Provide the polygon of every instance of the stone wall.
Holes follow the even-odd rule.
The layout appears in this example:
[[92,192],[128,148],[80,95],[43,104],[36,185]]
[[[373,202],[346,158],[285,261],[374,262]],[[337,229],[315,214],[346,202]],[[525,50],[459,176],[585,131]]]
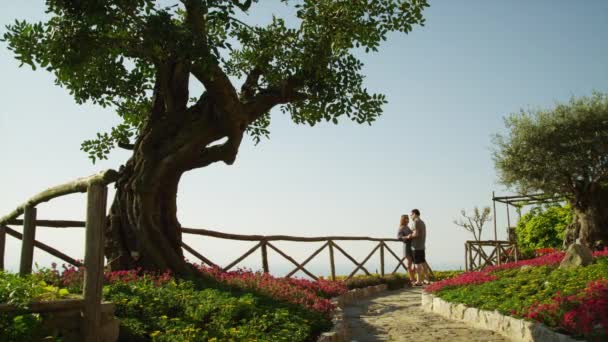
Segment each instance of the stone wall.
[[433,295],[423,292],[422,297],[422,308],[427,311],[433,312],[449,319],[462,321],[475,328],[491,330],[496,332],[514,341],[533,342],[531,341],[564,342],[572,342],[576,340],[566,335],[560,334],[551,330],[542,324],[528,321],[504,315],[496,311],[490,311],[469,307],[462,304],[458,304],[450,303]]
[[343,311],[344,306],[357,301],[363,299],[380,292],[386,291],[388,287],[386,284],[379,285],[358,289],[353,289],[342,295],[331,300],[337,307],[332,318],[333,328],[328,332],[324,333],[318,338],[317,342],[335,342],[350,341],[350,331],[348,323],[345,319]]

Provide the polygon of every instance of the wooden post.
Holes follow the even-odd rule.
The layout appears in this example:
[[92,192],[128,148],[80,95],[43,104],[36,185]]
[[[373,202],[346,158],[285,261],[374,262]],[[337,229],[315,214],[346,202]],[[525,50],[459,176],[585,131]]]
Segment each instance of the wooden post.
[[100,341],[100,331],[101,305],[104,267],[103,262],[104,230],[106,226],[106,212],[107,190],[105,185],[98,183],[93,183],[89,185],[87,192],[87,203],[85,255],[84,296],[84,330],[86,342]]
[[502,246],[500,242],[496,242],[496,256],[497,260],[496,264],[499,265],[501,265],[502,262],[501,261],[502,254],[501,252]]
[[384,243],[382,240],[380,243],[380,256],[381,272],[381,276],[384,277],[385,273],[384,247]]
[[267,242],[264,240],[262,240],[261,243],[261,248],[262,262],[264,273],[269,273],[268,259],[267,254]]
[[34,248],[34,244],[36,227],[36,207],[26,206],[24,212],[24,219],[22,245],[21,251],[20,268],[20,275],[25,276],[23,275],[31,274],[32,268]]
[[474,247],[473,244],[469,244],[469,260],[470,270],[474,270],[475,268],[475,261],[473,257],[473,251]]
[[[509,234],[510,226],[511,228],[510,219],[509,204],[506,205],[507,209],[507,234]],[[509,236],[510,235],[507,235],[507,241]]]
[[331,240],[328,241],[329,245],[329,253],[330,259],[331,277],[332,281],[336,281],[335,266],[334,252],[333,245],[333,241]]
[[468,245],[465,241],[464,247],[465,253],[465,272],[469,270],[468,261]]
[[494,228],[494,240],[498,240],[497,237],[497,229],[496,212],[496,207],[495,194],[493,190],[492,194],[493,204]]
[[3,225],[0,225],[0,271],[4,271],[4,263],[5,247],[6,235],[6,231]]

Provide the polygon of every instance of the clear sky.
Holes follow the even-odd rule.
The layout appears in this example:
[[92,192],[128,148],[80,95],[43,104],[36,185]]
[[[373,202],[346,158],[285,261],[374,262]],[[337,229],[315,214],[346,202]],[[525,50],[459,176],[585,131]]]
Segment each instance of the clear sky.
[[[608,92],[608,1],[482,1],[437,0],[426,11],[427,24],[407,35],[392,34],[379,53],[364,56],[367,89],[386,94],[389,102],[379,120],[371,126],[342,122],[339,126],[328,123],[312,127],[296,125],[278,111],[272,113],[271,138],[255,146],[250,139],[244,142],[234,166],[219,164],[185,174],[178,193],[178,216],[183,226],[246,234],[280,234],[304,236],[344,235],[394,237],[400,215],[418,207],[428,227],[427,256],[434,269],[458,269],[464,263],[464,241],[473,237],[452,223],[462,208],[491,205],[492,192],[507,193],[498,182],[491,157],[492,135],[504,131],[503,117],[524,108],[545,108],[575,96],[589,95],[593,90]],[[19,67],[4,43],[0,43],[0,153],[3,162],[0,171],[0,215],[5,215],[30,196],[50,186],[118,166],[129,157],[125,150],[112,153],[109,160],[92,165],[80,148],[80,142],[114,126],[118,120],[112,112],[92,105],[77,105],[65,89],[57,87],[51,74]],[[212,260],[225,265],[253,244],[187,236],[185,240]],[[83,258],[84,231],[40,228],[36,237],[76,258]],[[38,206],[39,219],[85,219],[84,195],[74,195]],[[17,18],[36,20],[44,17],[44,1],[0,2],[0,23],[2,27]],[[279,1],[263,0],[261,8],[244,19],[252,23],[267,21],[272,13],[286,13]],[[315,244],[279,243],[284,251],[301,261],[313,251]],[[16,270],[19,257],[19,244],[7,237],[6,265]],[[345,249],[361,261],[374,246],[368,243],[344,243]],[[498,206],[498,239],[506,239],[505,209]],[[286,269],[287,263],[271,252],[270,267],[279,274]],[[327,254],[323,254],[312,262],[313,269],[327,273]],[[37,250],[35,260],[44,266],[55,259]],[[254,254],[241,265],[259,269],[259,254]],[[340,273],[349,272],[347,259],[338,259]],[[491,222],[487,227],[483,238],[494,238]],[[379,267],[370,261],[371,271]]]

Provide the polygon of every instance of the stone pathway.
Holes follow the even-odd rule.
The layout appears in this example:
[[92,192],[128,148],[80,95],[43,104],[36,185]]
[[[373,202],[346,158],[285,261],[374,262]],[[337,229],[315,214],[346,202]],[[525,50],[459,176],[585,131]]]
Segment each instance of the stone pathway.
[[344,309],[345,318],[350,328],[352,341],[362,342],[367,341],[409,341],[418,342],[431,341],[435,342],[446,341],[507,341],[509,340],[492,331],[472,328],[463,323],[446,319],[436,314],[424,311],[421,307],[421,288],[407,288],[402,290],[384,292],[348,305]]

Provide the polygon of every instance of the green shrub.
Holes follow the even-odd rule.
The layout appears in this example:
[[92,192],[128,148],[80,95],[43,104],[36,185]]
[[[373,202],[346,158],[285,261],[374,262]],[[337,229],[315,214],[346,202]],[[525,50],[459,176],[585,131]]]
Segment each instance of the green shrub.
[[[55,300],[65,298],[72,297],[67,290],[50,285],[34,276],[21,277],[15,274],[6,273],[0,271],[0,303],[5,303],[12,304],[19,308],[26,308],[31,301],[36,301]],[[9,313],[0,315],[0,341],[36,341],[41,339],[47,335],[42,328],[42,315],[34,313],[27,314],[13,313]]]
[[377,274],[365,275],[357,275],[352,278],[344,281],[346,284],[349,290],[357,288],[363,288],[376,285],[387,284],[389,290],[393,290],[405,287],[411,285],[408,275],[401,274],[395,273],[397,274],[388,274],[383,277]]
[[515,229],[516,233],[518,246],[522,254],[528,257],[533,257],[535,249],[548,248],[561,248],[566,228],[572,222],[572,209],[568,206],[552,206],[545,209],[538,207],[534,208],[529,212],[522,216]]
[[150,277],[144,276],[139,279],[128,282],[117,282],[104,287],[104,299],[113,301],[116,305],[116,314],[121,321],[121,334],[125,340],[182,341],[221,341],[228,340],[243,341],[248,340],[268,341],[272,340],[283,341],[305,341],[313,338],[331,326],[331,322],[321,314],[307,310],[302,307],[277,301],[270,298],[251,294],[211,289],[198,290],[192,282],[173,280],[160,284]]

